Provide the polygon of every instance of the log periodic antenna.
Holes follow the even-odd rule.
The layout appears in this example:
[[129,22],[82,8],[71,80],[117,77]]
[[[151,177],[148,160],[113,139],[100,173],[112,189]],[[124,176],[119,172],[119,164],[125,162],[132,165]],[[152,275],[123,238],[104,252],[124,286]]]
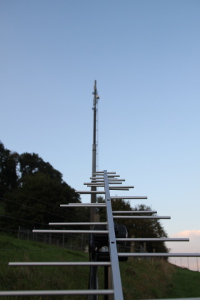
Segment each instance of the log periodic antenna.
[[[116,172],[109,172],[105,171],[97,171],[91,179],[91,182],[85,183],[90,189],[93,185],[103,188],[99,191],[95,191],[99,194],[104,194],[105,203],[75,203],[61,204],[60,207],[67,208],[75,207],[79,208],[90,207],[100,207],[105,209],[107,218],[106,222],[75,222],[49,223],[50,226],[62,226],[63,229],[34,229],[33,233],[58,234],[70,234],[74,233],[81,234],[89,234],[89,255],[90,261],[74,262],[69,261],[57,262],[10,262],[8,266],[35,266],[75,266],[87,266],[90,268],[89,279],[89,289],[77,290],[44,290],[0,291],[0,296],[42,296],[75,295],[80,296],[87,295],[87,300],[98,300],[98,295],[104,296],[104,300],[124,300],[119,263],[125,261],[130,257],[147,257],[151,258],[160,257],[200,257],[200,253],[163,253],[133,252],[131,248],[123,249],[127,242],[176,242],[185,242],[190,240],[186,238],[128,238],[126,226],[115,223],[115,219],[126,219],[127,217],[134,222],[135,219],[170,219],[170,216],[161,216],[153,215],[155,211],[149,211],[147,216],[147,211],[112,211],[112,202],[117,197],[109,195],[111,190],[117,190],[126,191],[134,187],[121,185],[124,179],[120,179]],[[98,286],[98,266],[104,267],[104,287],[99,289]],[[143,199],[147,199],[147,196],[118,196],[117,199],[127,199],[131,200]],[[82,229],[72,230],[64,228],[70,226],[89,226],[93,225],[93,229],[88,230]],[[76,191],[76,193],[83,194],[90,194],[95,193],[89,190],[87,191]],[[101,251],[102,247],[107,247],[107,251]],[[183,298],[189,300],[198,298]],[[143,215],[138,216],[138,212]]]

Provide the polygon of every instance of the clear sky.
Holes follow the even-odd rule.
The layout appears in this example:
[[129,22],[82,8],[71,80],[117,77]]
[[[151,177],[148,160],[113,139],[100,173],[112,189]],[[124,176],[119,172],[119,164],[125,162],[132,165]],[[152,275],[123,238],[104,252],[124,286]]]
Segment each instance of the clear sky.
[[[35,152],[61,172],[65,181],[72,187],[78,190],[87,189],[82,185],[91,177],[92,137],[92,120],[93,84],[96,79],[100,98],[98,108],[98,170],[115,171],[126,179],[126,184],[136,186],[127,195],[144,195],[149,197],[144,203],[158,211],[158,215],[170,215],[172,220],[163,220],[162,224],[170,236],[181,236],[186,230],[195,246],[194,252],[200,252],[200,225],[199,221],[200,207],[200,141],[199,137],[200,123],[200,0],[177,0],[171,1],[149,0],[134,1],[104,0],[100,1],[88,0],[28,0],[0,0],[0,79],[1,83],[0,96],[1,100],[0,139],[8,149],[21,153],[26,152]],[[182,242],[180,252],[185,252]],[[169,244],[173,251],[175,244]],[[142,202],[134,201],[133,206]]]

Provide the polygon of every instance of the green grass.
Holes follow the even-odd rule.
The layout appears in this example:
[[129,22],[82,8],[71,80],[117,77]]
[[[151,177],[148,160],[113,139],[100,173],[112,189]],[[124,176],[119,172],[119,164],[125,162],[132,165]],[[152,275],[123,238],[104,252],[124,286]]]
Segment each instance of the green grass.
[[[6,235],[0,235],[0,290],[60,290],[87,289],[88,285],[89,269],[87,266],[67,267],[35,267],[9,267],[7,262],[20,261],[88,261],[88,254],[82,252],[69,250],[60,247],[29,241],[20,240]],[[200,273],[177,267],[163,260],[141,260],[130,258],[127,262],[121,262],[120,266],[124,297],[125,300],[139,299],[146,299],[196,297],[200,297]],[[86,296],[57,296],[29,297],[1,297],[5,300],[18,299],[40,299],[49,300],[86,299]],[[103,288],[103,267],[99,268],[99,287]],[[102,295],[99,300],[103,299]]]
[[155,260],[155,261],[132,259],[130,257],[129,261],[124,264],[125,265],[121,264],[121,268],[122,280],[124,291],[124,299],[148,299],[165,298],[166,293],[168,289],[171,284],[171,278],[174,271],[174,267],[170,264],[165,261],[161,260]]
[[[86,289],[88,285],[88,281],[89,271],[88,267],[71,267],[73,266],[65,267],[50,266],[46,267],[25,267],[14,267],[8,266],[8,262],[21,261],[88,261],[88,255],[82,252],[67,250],[63,248],[30,241],[19,240],[15,238],[1,235],[0,238],[0,261],[1,265],[0,270],[0,290],[45,290],[70,289]],[[71,296],[69,297],[56,297],[56,299],[78,299],[77,296]],[[55,295],[54,297],[47,296],[42,299],[55,299]],[[11,299],[11,297],[1,297],[4,299]],[[31,299],[28,297],[20,297],[23,299]],[[34,299],[34,296],[30,298]]]
[[168,291],[167,292],[166,296],[170,298],[174,297],[176,298],[181,297],[179,298],[188,297],[199,297],[200,295],[200,273],[196,271],[192,271],[178,267],[176,267],[176,271],[173,273],[172,280],[172,284]]

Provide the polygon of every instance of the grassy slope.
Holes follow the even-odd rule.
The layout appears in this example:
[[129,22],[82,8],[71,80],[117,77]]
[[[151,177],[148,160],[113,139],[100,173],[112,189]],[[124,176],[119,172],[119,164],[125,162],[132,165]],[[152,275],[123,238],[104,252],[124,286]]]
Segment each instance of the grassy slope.
[[183,269],[179,267],[176,267],[176,272],[174,272],[172,279],[173,279],[173,283],[169,289],[166,295],[170,298],[176,298],[181,297],[179,298],[188,297],[200,297],[200,273],[196,271],[191,271],[187,269]]
[[[86,289],[88,282],[88,268],[86,267],[46,267],[9,267],[6,263],[13,261],[82,261],[87,260],[88,256],[84,253],[76,251],[72,251],[57,247],[35,242],[29,242],[6,236],[0,235],[0,260],[2,264],[0,270],[0,290],[41,290],[72,289]],[[43,297],[43,299],[67,299],[67,297]],[[21,299],[30,299],[30,297],[24,297]],[[77,299],[77,297],[72,297],[68,299]],[[2,297],[5,299],[12,299],[10,298]]]
[[120,266],[123,267],[122,275],[122,278],[124,290],[124,299],[149,299],[172,298],[179,298],[200,297],[200,273],[186,269],[182,269],[167,262],[162,260],[149,261],[145,260],[129,260],[128,265]]
[[[10,261],[88,261],[88,255],[84,253],[76,251],[72,251],[57,247],[34,242],[20,240],[4,235],[0,235],[0,260],[1,264],[0,271],[0,290],[45,290],[50,289],[54,290],[59,289],[86,289],[88,285],[88,281],[89,271],[88,267],[8,267],[7,263]],[[200,296],[200,273],[179,268],[161,260],[157,260],[153,261],[129,259],[128,262],[124,262],[120,263],[124,295],[124,299],[130,300],[133,299],[155,298],[196,297]],[[54,297],[47,296],[45,297],[38,297],[35,299],[87,299],[83,296],[66,296]],[[103,270],[101,267],[99,271],[100,284],[100,288],[103,288]],[[2,297],[3,300],[7,299],[11,300],[11,298]],[[31,298],[29,297],[22,297],[23,300]],[[99,300],[104,298],[99,297]]]

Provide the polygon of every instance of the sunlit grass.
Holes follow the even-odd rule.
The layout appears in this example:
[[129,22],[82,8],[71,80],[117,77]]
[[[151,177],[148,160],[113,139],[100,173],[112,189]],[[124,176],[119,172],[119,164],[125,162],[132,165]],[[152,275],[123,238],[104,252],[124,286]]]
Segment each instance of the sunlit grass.
[[[61,266],[25,267],[14,267],[8,266],[8,262],[21,261],[33,261],[43,262],[52,261],[88,261],[88,253],[71,250],[64,248],[31,241],[25,241],[5,235],[0,235],[0,290],[67,290],[88,289],[89,270],[89,266],[69,266],[65,267]],[[140,299],[146,299],[196,297],[200,297],[200,273],[177,267],[161,259],[148,260],[129,258],[127,262],[121,262],[120,266],[123,290],[125,300]],[[58,296],[28,297],[1,297],[5,300],[18,299],[26,300],[31,299],[57,300],[78,299],[86,299],[86,296]],[[104,288],[103,266],[98,270],[99,278],[99,287]],[[99,296],[99,300],[103,300],[103,296]]]

